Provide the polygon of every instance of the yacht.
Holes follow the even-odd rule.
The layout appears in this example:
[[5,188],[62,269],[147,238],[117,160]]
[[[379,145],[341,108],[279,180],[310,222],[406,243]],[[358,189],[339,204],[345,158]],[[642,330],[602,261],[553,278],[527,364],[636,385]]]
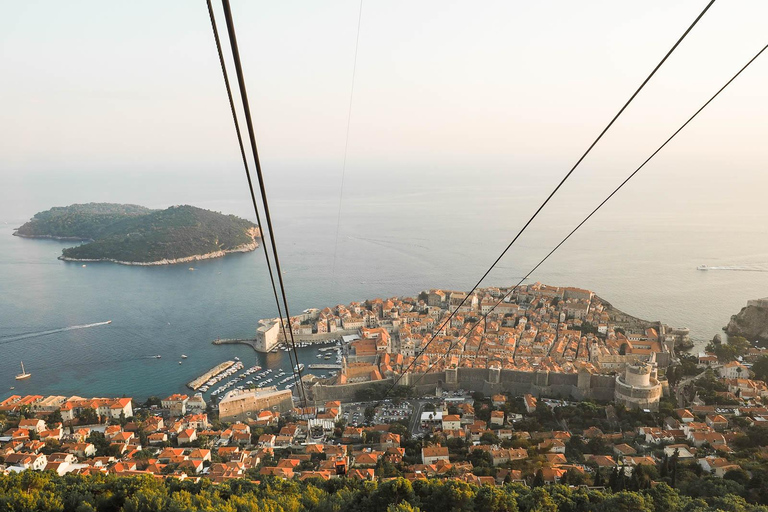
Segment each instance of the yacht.
[[31,373],[26,372],[23,365],[23,362],[21,362],[21,373],[16,375],[15,379],[18,380],[23,380],[28,378],[31,377]]
[[697,268],[697,270],[703,270],[701,271],[707,270],[710,268],[706,265],[699,265]]
[[184,354],[183,355],[182,353],[181,358],[184,359],[188,358],[188,356]]

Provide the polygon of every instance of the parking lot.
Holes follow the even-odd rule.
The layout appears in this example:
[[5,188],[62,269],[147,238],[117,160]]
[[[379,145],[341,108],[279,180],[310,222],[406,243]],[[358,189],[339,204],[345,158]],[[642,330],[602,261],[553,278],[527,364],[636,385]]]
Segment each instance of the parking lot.
[[[384,401],[376,407],[374,416],[370,424],[389,423],[402,420],[408,421],[412,413],[412,408],[410,404],[406,402],[396,405],[390,401]],[[342,417],[349,426],[366,426],[365,411],[367,407],[376,405],[376,402],[362,402],[360,403],[344,404]]]

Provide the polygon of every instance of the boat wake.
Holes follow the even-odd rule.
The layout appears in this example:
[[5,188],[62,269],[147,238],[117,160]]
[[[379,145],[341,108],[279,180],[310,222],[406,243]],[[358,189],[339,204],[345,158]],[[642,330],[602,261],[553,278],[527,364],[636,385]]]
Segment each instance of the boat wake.
[[23,340],[41,337],[63,332],[100,326],[111,324],[111,320],[107,321],[81,325],[70,326],[61,328],[42,331],[36,331],[4,335],[0,335],[0,344],[4,344]]
[[768,268],[759,266],[707,266],[703,265],[698,267],[697,266],[698,270],[720,270],[737,271],[760,272],[768,272]]

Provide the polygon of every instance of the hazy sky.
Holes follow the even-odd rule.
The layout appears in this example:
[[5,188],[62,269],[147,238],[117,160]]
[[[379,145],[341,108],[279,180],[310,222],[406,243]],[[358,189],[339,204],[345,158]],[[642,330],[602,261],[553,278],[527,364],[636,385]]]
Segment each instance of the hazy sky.
[[[442,169],[462,169],[483,179],[527,179],[538,174],[555,177],[565,172],[705,5],[705,1],[399,1],[367,1],[363,3],[347,171],[352,178],[415,168],[439,177]],[[186,172],[240,177],[239,156],[204,1],[26,1],[5,3],[0,22],[0,101],[0,180],[17,186],[24,175],[54,180],[73,171]],[[283,169],[319,170],[337,183],[341,173],[359,6],[358,1],[232,1],[260,149],[267,174]],[[584,172],[627,174],[767,42],[768,1],[720,0],[715,4],[585,164]],[[695,183],[700,173],[726,177],[749,189],[766,183],[768,116],[768,55],[762,57],[665,152],[663,161],[647,172],[658,178],[670,175]],[[225,32],[220,5],[216,5],[221,32]]]

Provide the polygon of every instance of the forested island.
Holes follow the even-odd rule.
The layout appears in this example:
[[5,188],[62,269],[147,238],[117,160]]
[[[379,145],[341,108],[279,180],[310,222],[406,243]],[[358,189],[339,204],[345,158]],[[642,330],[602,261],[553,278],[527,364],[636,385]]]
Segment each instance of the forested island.
[[231,215],[227,215],[187,205],[173,206],[163,210],[152,210],[139,205],[104,203],[87,203],[54,208],[36,214],[31,220],[17,229],[13,234],[21,237],[84,241],[81,245],[64,249],[59,259],[84,262],[105,261],[129,265],[158,265],[180,263],[224,256],[228,253],[253,251],[258,245],[255,239],[261,235],[258,226],[250,221]]

